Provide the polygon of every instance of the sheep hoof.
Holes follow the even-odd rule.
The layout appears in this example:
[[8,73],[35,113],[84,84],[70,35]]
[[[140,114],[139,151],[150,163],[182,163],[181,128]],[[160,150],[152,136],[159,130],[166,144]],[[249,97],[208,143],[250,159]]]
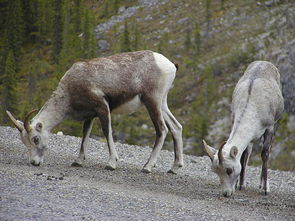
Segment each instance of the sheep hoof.
[[117,164],[117,160],[119,159],[114,158],[116,159],[110,159],[105,167],[105,169],[110,170],[112,171],[116,169]]
[[175,163],[172,168],[168,171],[167,172],[167,173],[176,174],[177,174],[179,170],[183,167],[183,164]]
[[75,161],[71,164],[71,167],[82,167],[82,164]]
[[107,170],[113,171],[117,168],[115,167],[110,165],[106,165],[105,168]]
[[144,173],[151,173],[151,169],[146,168],[144,167],[141,171]]
[[175,171],[171,169],[166,172],[172,174],[177,174],[177,171]]

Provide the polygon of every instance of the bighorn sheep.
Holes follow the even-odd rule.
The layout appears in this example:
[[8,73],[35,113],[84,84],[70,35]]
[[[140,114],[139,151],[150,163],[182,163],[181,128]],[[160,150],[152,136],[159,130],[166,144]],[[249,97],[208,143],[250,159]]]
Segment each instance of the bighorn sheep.
[[263,136],[263,146],[261,155],[262,161],[261,181],[260,186],[266,195],[269,191],[269,185],[267,179],[267,168],[272,139],[275,131],[275,126],[281,115],[284,109],[284,103],[281,90],[280,77],[278,69],[271,63],[264,61],[255,61],[249,65],[244,74],[237,84],[233,93],[232,102],[232,108],[233,126],[228,140],[223,144],[219,150],[212,148],[203,141],[206,150],[212,162],[212,169],[219,177],[221,182],[222,192],[224,196],[229,196],[233,194],[239,177],[240,176],[239,188],[243,189],[246,167],[252,150],[253,143],[258,143]]
[[30,160],[31,164],[38,166],[43,160],[43,155],[46,148],[50,131],[58,124],[62,121],[67,118],[84,121],[82,142],[79,155],[75,163],[81,164],[85,158],[85,150],[95,117],[99,118],[103,132],[106,137],[109,151],[109,159],[106,168],[112,170],[116,168],[118,157],[113,140],[111,122],[111,113],[132,113],[143,104],[147,109],[156,131],[156,138],[154,146],[149,159],[143,168],[143,172],[151,172],[152,167],[155,166],[157,158],[162,147],[168,130],[172,133],[174,143],[175,159],[174,163],[170,172],[176,173],[178,168],[183,167],[183,155],[182,126],[171,113],[167,104],[167,96],[175,77],[176,71],[178,66],[174,64],[161,54],[146,50],[142,51],[118,54],[112,56],[82,61],[73,64],[60,81],[57,88],[51,97],[29,124],[30,117],[35,111],[30,112],[26,117],[23,124],[17,120],[7,111],[10,118],[21,134],[21,140],[29,149]]

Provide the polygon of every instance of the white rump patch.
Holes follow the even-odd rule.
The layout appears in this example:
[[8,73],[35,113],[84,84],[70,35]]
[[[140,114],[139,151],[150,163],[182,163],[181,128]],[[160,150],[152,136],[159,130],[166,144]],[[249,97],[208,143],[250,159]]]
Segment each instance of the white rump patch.
[[161,54],[153,52],[155,53],[153,53],[155,60],[156,64],[160,70],[162,74],[163,80],[159,83],[162,84],[162,88],[165,88],[167,91],[171,86],[175,77],[176,71],[177,70],[174,64],[164,56]]
[[118,107],[116,109],[112,110],[112,113],[117,114],[129,114],[133,113],[137,110],[138,110],[141,105],[142,104],[140,99],[138,95],[134,97],[134,98]]
[[168,75],[170,74],[171,75],[175,77],[176,69],[175,65],[169,60],[164,56],[162,54],[156,53],[154,52],[153,54],[157,65],[163,74]]

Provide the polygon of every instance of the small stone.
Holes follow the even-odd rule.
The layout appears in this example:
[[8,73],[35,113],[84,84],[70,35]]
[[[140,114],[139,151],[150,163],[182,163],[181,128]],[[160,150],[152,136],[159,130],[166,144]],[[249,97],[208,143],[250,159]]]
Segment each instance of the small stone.
[[63,134],[63,132],[62,131],[58,131],[57,134],[57,135],[62,136]]

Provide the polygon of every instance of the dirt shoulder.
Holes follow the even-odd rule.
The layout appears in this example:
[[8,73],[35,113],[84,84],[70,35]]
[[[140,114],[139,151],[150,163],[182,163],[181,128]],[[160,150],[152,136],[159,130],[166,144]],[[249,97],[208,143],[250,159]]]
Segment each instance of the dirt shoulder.
[[233,197],[227,198],[221,196],[217,178],[210,169],[210,160],[206,157],[185,156],[185,166],[178,175],[166,174],[173,162],[173,153],[162,151],[157,166],[150,175],[140,171],[149,156],[151,149],[146,147],[124,145],[117,143],[116,147],[121,158],[116,171],[109,171],[104,169],[108,155],[106,145],[90,139],[87,155],[88,159],[83,167],[69,167],[78,154],[79,146],[81,139],[75,137],[51,135],[49,150],[46,154],[45,163],[39,167],[29,166],[25,148],[19,140],[17,130],[7,127],[0,127],[0,214],[1,220],[137,220],[295,220],[295,172],[270,171],[270,181],[271,193],[267,196],[263,196],[258,189],[260,168],[250,167],[246,181],[246,190],[236,192]]

